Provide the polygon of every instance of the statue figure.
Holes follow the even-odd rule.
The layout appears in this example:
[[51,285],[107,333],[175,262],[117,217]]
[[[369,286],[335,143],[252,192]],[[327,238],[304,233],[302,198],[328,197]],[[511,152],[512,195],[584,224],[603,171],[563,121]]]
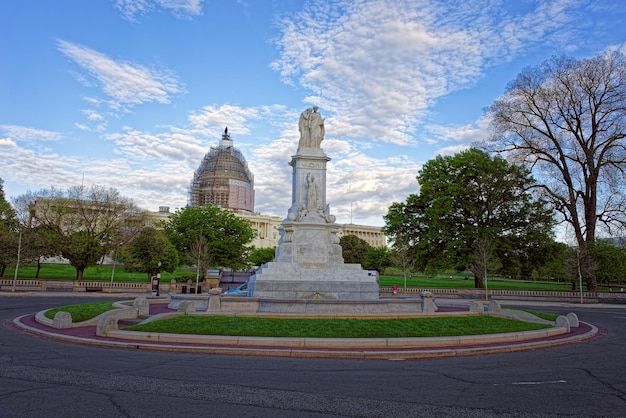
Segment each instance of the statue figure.
[[315,177],[308,173],[306,178],[307,184],[307,210],[316,210],[318,205],[319,197],[319,189],[317,184],[315,181]]
[[325,219],[327,223],[334,223],[336,219],[336,217],[335,216],[330,214],[330,208],[329,204],[326,204],[326,206],[324,210],[324,219]]
[[299,144],[299,148],[308,147],[310,146],[310,124],[309,126],[310,119],[310,115],[314,109],[308,108],[300,115],[299,123],[300,139]]
[[320,148],[325,132],[324,121],[321,115],[318,111],[318,107],[314,106],[313,108],[307,108],[300,116],[299,122],[300,140],[298,149],[303,148]]
[[321,115],[318,111],[318,107],[314,105],[313,110],[309,117],[310,137],[310,147],[315,148],[321,148],[321,142],[323,141],[325,132],[324,121]]

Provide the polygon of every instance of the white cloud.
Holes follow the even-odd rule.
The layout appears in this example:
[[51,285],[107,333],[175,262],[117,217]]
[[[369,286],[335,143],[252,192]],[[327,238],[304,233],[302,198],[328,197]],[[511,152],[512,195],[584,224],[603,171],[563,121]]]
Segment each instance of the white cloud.
[[466,148],[472,143],[484,140],[489,137],[489,120],[485,115],[473,123],[464,125],[444,125],[430,124],[425,127],[429,135],[429,142],[436,144],[436,143],[453,141],[459,143],[466,144]]
[[56,141],[60,139],[62,135],[57,132],[43,130],[34,128],[15,125],[0,125],[0,130],[4,132],[9,137],[17,141]]
[[58,154],[47,149],[30,149],[25,147],[33,144],[27,142],[23,145],[8,139],[0,140],[0,159],[3,163],[3,179],[9,181],[20,182],[21,184],[32,185],[34,189],[38,189],[52,186],[64,188],[77,183],[81,178],[73,171],[78,160],[72,156],[64,155],[62,157]]
[[327,121],[328,131],[340,137],[396,144],[410,144],[416,140],[414,134],[418,125],[422,124],[429,108],[437,99],[451,92],[473,86],[484,74],[486,68],[510,60],[539,44],[572,42],[564,33],[569,31],[574,14],[570,7],[577,0],[541,1],[525,4],[526,10],[515,11],[513,6],[499,1],[468,0],[463,2],[435,2],[424,0],[349,0],[329,3],[311,2],[306,10],[295,17],[282,20],[280,28],[282,33],[277,43],[281,56],[271,65],[287,83],[300,85],[313,93],[306,100],[331,113]]
[[442,148],[437,151],[437,155],[446,156],[452,156],[461,152],[468,150],[470,147],[470,145],[465,144],[462,144],[458,145],[454,145]]
[[[85,121],[73,125],[82,132],[107,132],[100,137],[109,141],[112,157],[79,155],[75,147],[59,154],[33,145],[38,142],[61,139],[61,134],[36,129],[9,125],[2,126],[4,139],[0,138],[0,157],[11,176],[27,178],[30,184],[56,185],[62,189],[84,181],[114,187],[146,209],[156,210],[158,206],[184,207],[189,183],[208,148],[216,145],[226,125],[238,148],[242,150],[255,177],[256,211],[284,217],[291,202],[291,167],[287,166],[298,145],[298,113],[310,104],[317,104],[326,119],[326,138],[321,147],[331,159],[327,174],[327,199],[339,221],[379,225],[390,204],[420,190],[415,178],[422,162],[409,153],[419,150],[417,143],[431,141],[438,150],[429,152],[447,156],[466,149],[473,141],[484,138],[486,122],[482,119],[468,125],[438,125],[428,122],[430,109],[442,96],[477,85],[490,67],[506,63],[542,45],[576,46],[578,40],[570,34],[577,27],[571,23],[577,0],[534,0],[526,2],[467,0],[460,2],[421,0],[334,0],[330,2],[311,1],[306,10],[280,23],[279,56],[272,66],[281,77],[303,94],[302,109],[297,110],[283,105],[259,105],[248,107],[217,103],[201,107],[197,102],[186,107],[187,121],[175,127],[162,119],[152,128],[138,125],[115,129],[112,117],[145,103],[171,104],[173,97],[185,91],[181,81],[168,70],[157,70],[140,64],[122,60],[69,41],[58,40],[58,50],[77,65],[74,75],[88,91]],[[202,0],[114,0],[115,7],[124,18],[134,20],[154,10],[188,18],[202,14]],[[149,118],[138,113],[137,124]],[[181,102],[178,110],[172,106],[172,114],[180,114]],[[96,86],[106,94],[94,93]]]
[[13,148],[17,146],[16,142],[12,140],[9,138],[0,138],[0,149],[6,149]]
[[150,69],[140,65],[112,59],[104,54],[81,45],[62,40],[57,41],[59,51],[77,64],[97,80],[104,91],[111,99],[110,106],[115,109],[150,102],[165,104],[170,103],[172,95],[183,92],[183,86],[170,71]]
[[250,133],[250,128],[246,123],[252,119],[259,119],[261,111],[255,108],[243,108],[231,105],[223,105],[219,107],[211,106],[204,107],[199,111],[191,113],[188,118],[193,127],[199,132],[204,132],[209,136],[213,136],[217,133],[222,133],[225,127],[230,126],[231,135],[234,134],[242,135]]
[[136,17],[147,13],[155,8],[161,8],[170,11],[176,18],[187,19],[196,16],[202,15],[202,6],[203,0],[112,0],[116,8],[123,18],[130,21],[135,21]]

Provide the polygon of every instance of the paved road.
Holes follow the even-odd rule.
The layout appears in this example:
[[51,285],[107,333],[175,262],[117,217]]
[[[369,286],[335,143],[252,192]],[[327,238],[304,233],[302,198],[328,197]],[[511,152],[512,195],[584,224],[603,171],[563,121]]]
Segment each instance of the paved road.
[[[584,343],[526,352],[433,360],[395,361],[305,359],[219,356],[102,348],[70,344],[34,337],[2,326],[0,330],[0,417],[173,417],[196,416],[236,417],[489,417],[626,416],[626,309],[573,305],[569,307],[551,306],[540,309],[560,313],[577,312],[579,318],[601,328],[601,336]],[[20,298],[0,296],[0,319],[4,325],[6,320],[50,307],[95,300],[75,298]]]

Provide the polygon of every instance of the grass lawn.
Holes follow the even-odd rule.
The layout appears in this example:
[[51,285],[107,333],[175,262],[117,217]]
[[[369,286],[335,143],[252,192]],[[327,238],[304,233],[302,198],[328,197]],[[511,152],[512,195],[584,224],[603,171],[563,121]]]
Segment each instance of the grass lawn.
[[523,309],[521,310],[532,314],[542,319],[548,320],[551,321],[555,321],[558,317],[559,315],[552,313],[545,312],[528,309]]
[[[450,317],[374,319],[266,318],[239,316],[204,316],[186,315],[133,326],[125,329],[134,331],[208,335],[286,337],[337,338],[383,338],[476,335],[526,331],[547,328],[550,326],[490,316],[468,316]],[[58,307],[44,312],[47,318],[54,319],[55,314],[60,311],[70,312],[73,322],[79,322],[91,319],[113,308],[113,301],[104,301]],[[546,320],[555,320],[558,315],[534,310],[525,310]]]
[[347,319],[267,318],[234,316],[198,316],[188,315],[131,326],[123,330],[149,332],[208,335],[276,337],[341,338],[377,338],[422,337],[473,335],[528,331],[548,328],[548,325],[530,323],[492,316],[470,316],[426,318],[380,319]]
[[82,304],[64,306],[51,309],[45,312],[45,316],[50,319],[54,319],[55,314],[60,311],[69,312],[72,317],[72,322],[80,322],[91,319],[114,308],[112,300],[107,302],[98,302]]
[[[491,280],[488,279],[487,285],[489,289],[533,290],[550,290],[567,291],[571,290],[571,284],[560,282],[545,282],[533,281],[509,280],[501,278],[495,278]],[[430,277],[414,276],[410,278],[407,276],[407,287],[434,288],[474,289],[474,281],[473,276],[466,280],[462,277]],[[402,288],[404,285],[404,277],[381,275],[379,279],[380,286],[391,286],[395,283]]]
[[[98,265],[85,269],[83,279],[89,281],[111,281],[112,274],[115,282],[148,282],[149,279],[147,273],[128,272],[121,266],[116,266],[113,272],[113,265]],[[76,271],[74,267],[68,264],[47,263],[42,265],[39,275],[39,279],[56,280],[74,280],[76,277]],[[174,278],[187,280],[188,279],[195,280],[196,273],[195,269],[179,268],[172,273],[162,272],[161,276],[161,280],[169,281]],[[31,279],[35,277],[36,271],[36,265],[19,266],[18,274],[18,278]],[[4,273],[5,278],[14,278],[14,266],[8,267]]]

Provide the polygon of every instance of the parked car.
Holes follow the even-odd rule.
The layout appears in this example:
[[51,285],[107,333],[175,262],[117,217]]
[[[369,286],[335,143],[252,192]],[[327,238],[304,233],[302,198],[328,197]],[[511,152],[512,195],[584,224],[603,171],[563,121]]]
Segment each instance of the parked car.
[[236,288],[225,291],[224,294],[247,296],[248,296],[248,282],[246,282],[236,287]]

